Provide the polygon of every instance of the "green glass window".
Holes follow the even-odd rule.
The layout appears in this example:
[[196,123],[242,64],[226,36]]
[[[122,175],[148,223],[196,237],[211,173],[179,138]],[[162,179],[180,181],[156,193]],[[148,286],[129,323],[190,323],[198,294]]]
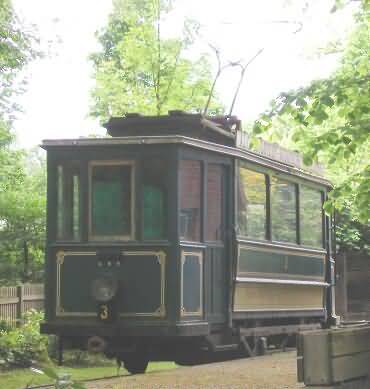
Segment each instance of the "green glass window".
[[266,188],[265,175],[263,174],[252,171],[243,167],[239,167],[239,188],[238,211],[238,221],[240,234],[246,236],[257,239],[266,239]]
[[296,220],[296,185],[276,177],[271,177],[271,213],[272,235],[272,240],[279,241],[297,243]]
[[200,241],[201,192],[201,165],[199,161],[183,160],[180,163],[179,175],[180,183],[180,235],[181,239],[189,241]]
[[153,159],[147,159],[149,160],[144,160],[142,165],[143,169],[142,175],[143,183],[143,239],[150,240],[163,239],[166,237],[167,203],[167,179],[168,165],[165,160]]
[[126,163],[102,163],[96,162],[91,165],[91,215],[90,236],[94,239],[102,239],[106,238],[111,239],[128,239],[132,237],[133,230],[132,225],[133,217],[132,213],[133,197],[132,193],[133,189],[132,181],[133,179],[133,164],[128,162]]
[[316,247],[323,247],[322,215],[322,195],[320,191],[311,188],[301,184],[300,191],[300,230],[301,244],[304,245]]
[[57,240],[80,240],[80,167],[78,162],[67,162],[57,166],[57,205],[56,209],[57,213]]

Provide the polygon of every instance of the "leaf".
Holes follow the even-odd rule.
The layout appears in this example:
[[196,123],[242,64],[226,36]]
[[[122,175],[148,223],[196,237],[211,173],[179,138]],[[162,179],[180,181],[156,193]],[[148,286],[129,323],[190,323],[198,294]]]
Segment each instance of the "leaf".
[[323,96],[320,100],[321,103],[329,107],[331,107],[335,104],[334,99],[329,96]]
[[303,157],[303,161],[306,166],[308,166],[312,165],[313,161],[312,157],[308,155],[304,155]]

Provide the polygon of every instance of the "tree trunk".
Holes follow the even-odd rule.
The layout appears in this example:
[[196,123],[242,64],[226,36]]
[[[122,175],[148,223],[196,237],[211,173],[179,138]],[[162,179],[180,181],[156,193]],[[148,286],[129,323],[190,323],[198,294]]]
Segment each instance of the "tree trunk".
[[28,245],[26,240],[24,240],[23,244],[24,262],[24,267],[23,282],[27,282],[29,279],[29,258]]

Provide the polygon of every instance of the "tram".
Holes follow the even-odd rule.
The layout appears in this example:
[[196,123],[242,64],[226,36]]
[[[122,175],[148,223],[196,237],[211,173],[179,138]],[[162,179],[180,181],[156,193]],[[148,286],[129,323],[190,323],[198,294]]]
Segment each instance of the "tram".
[[59,335],[61,345],[102,352],[123,362],[130,373],[143,373],[150,360],[170,360],[186,365],[259,352],[271,344],[281,345],[298,332],[327,325],[333,317],[333,261],[331,257],[331,220],[322,210],[330,184],[318,170],[305,168],[298,155],[267,144],[259,153],[248,150],[240,121],[235,117],[212,116],[172,111],[162,116],[145,116],[134,114],[110,119],[106,126],[109,137],[43,141],[42,147],[47,150],[47,225],[45,321],[41,325],[42,333]]

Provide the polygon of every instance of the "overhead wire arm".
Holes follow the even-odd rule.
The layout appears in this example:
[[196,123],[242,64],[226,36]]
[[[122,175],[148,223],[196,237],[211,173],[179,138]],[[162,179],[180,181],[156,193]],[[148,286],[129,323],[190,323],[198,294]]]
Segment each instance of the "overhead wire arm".
[[243,81],[244,75],[247,68],[264,50],[264,48],[262,48],[258,50],[258,51],[244,66],[239,62],[240,63],[236,63],[232,66],[238,66],[241,68],[241,72],[238,84],[235,92],[233,98],[231,106],[229,112],[229,116],[231,116],[241,85]]

